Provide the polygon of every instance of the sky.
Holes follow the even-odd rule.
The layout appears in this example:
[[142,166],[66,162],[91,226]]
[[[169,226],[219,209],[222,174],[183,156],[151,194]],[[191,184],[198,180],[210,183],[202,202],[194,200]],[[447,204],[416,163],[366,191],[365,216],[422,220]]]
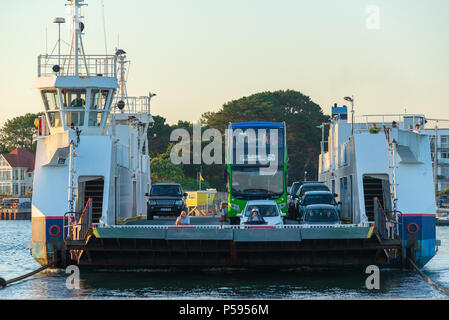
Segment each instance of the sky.
[[[107,46],[109,54],[117,47],[124,49],[131,62],[128,89],[129,96],[147,95],[150,91],[158,94],[152,102],[152,114],[165,117],[170,124],[179,120],[198,121],[204,112],[219,110],[224,103],[259,92],[292,89],[307,95],[329,115],[332,103],[344,104],[343,96],[354,95],[356,115],[379,113],[425,113],[428,117],[449,119],[449,0],[422,1],[418,0],[252,0],[104,0],[106,39],[103,30],[102,0],[89,0],[85,15],[85,47],[88,54],[104,54]],[[0,125],[12,117],[43,110],[41,99],[33,84],[37,71],[37,56],[51,51],[57,40],[57,26],[51,21],[58,16],[69,18],[65,0],[0,0]],[[62,28],[63,39],[69,42],[70,24]]]

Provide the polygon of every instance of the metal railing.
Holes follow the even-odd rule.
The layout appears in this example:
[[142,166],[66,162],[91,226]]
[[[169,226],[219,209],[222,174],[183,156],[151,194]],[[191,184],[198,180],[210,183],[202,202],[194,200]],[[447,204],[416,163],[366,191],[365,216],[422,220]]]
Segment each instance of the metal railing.
[[106,226],[101,224],[94,224],[93,227],[116,229],[153,229],[157,230],[180,229],[221,229],[219,230],[236,229],[352,229],[358,227],[369,227],[369,225],[353,224],[345,224],[313,225],[278,225],[274,226],[266,225],[229,225],[221,223],[220,224],[210,225],[194,225],[196,224],[178,226],[174,225],[148,225],[144,224],[120,225],[110,225]]
[[376,231],[382,239],[393,239],[397,238],[395,230],[396,221],[388,217],[384,211],[380,202],[378,198],[374,196],[373,202],[374,200],[374,211],[375,227]]
[[40,55],[38,58],[38,77],[51,76],[57,75],[60,76],[98,76],[116,78],[116,69],[117,57],[114,55],[80,55],[78,58],[78,70],[76,70],[76,57],[73,55]]
[[63,224],[63,240],[85,240],[92,226],[92,207],[93,201],[90,197],[82,213],[76,212],[68,212],[64,215]]
[[[122,113],[129,114],[150,114],[150,97],[146,96],[142,96],[140,97],[123,97],[125,98],[117,97],[114,99],[113,106],[112,112],[118,114]],[[117,106],[119,101],[123,101],[125,105],[121,111]]]
[[425,115],[421,114],[379,114],[377,115],[373,114],[370,115],[365,115],[359,116],[355,118],[354,126],[354,130],[360,132],[369,131],[373,123],[380,128],[385,126],[387,128],[391,128],[393,121],[396,122],[398,129],[409,129],[405,122],[406,118],[414,130],[415,125],[419,124],[421,127],[426,121]]

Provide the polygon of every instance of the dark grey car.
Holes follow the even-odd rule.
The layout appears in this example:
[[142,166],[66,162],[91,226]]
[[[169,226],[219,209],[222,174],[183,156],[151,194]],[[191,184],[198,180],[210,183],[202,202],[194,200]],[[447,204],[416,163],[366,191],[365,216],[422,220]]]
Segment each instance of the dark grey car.
[[330,225],[328,224],[335,225],[340,224],[339,216],[335,206],[322,204],[313,204],[315,205],[310,205],[306,207],[303,217],[301,219],[301,224],[310,225]]
[[149,198],[147,205],[147,220],[153,220],[154,216],[178,216],[182,211],[186,209],[185,198],[187,194],[183,192],[181,186],[177,183],[170,183],[156,183],[152,184],[151,190],[149,194],[146,194]]

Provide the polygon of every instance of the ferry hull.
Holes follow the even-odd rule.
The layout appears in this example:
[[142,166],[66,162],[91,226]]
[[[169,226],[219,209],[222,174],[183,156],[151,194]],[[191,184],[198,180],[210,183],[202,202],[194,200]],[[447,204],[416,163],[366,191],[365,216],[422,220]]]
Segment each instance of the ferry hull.
[[410,214],[406,215],[399,216],[399,233],[402,243],[403,248],[408,251],[406,255],[414,259],[417,266],[422,267],[430,261],[436,255],[436,216],[431,214]]
[[181,228],[174,227],[150,228],[143,226],[117,227],[94,228],[93,232],[84,243],[67,241],[66,251],[71,256],[67,263],[81,266],[102,267],[139,267],[156,268],[179,267],[233,267],[242,268],[265,267],[335,266],[351,266],[375,264],[381,266],[393,266],[401,247],[399,241],[381,243],[373,234],[373,227],[327,228],[302,229],[298,228],[274,229],[218,229],[192,226]]
[[32,218],[32,256],[41,265],[53,264],[58,265],[61,256],[60,252],[63,247],[63,217],[41,217],[39,218]]

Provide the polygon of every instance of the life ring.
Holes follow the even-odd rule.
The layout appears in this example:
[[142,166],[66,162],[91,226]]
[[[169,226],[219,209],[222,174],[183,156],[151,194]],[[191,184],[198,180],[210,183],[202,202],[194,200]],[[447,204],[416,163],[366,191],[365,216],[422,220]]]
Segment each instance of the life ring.
[[[54,225],[50,227],[49,232],[52,237],[57,237],[61,234],[61,230],[59,226],[55,225]],[[54,232],[54,229],[56,229],[56,232]]]
[[408,233],[412,235],[416,234],[419,230],[419,226],[415,223],[409,223],[406,228]]

